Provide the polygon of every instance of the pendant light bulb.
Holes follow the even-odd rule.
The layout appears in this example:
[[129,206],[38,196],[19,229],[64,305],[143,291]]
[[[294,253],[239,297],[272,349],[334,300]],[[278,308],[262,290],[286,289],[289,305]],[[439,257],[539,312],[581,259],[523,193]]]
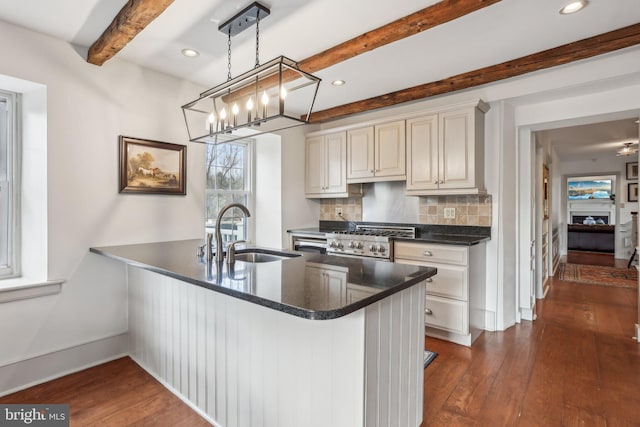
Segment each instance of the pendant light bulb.
[[238,103],[234,103],[232,107],[232,113],[234,116],[238,114],[239,112],[239,108],[237,104]]
[[250,97],[247,102],[246,105],[247,110],[249,111],[253,110],[254,105],[253,104],[252,98]]
[[269,102],[269,98],[265,91],[264,90],[261,99],[261,103],[264,105],[262,106],[267,106]]
[[287,93],[287,91],[285,87],[283,86],[281,87],[280,96],[282,100],[286,99]]
[[215,120],[215,114],[213,113],[211,113],[208,117],[206,125],[207,125],[206,128],[209,132],[210,134],[213,133],[214,126]]
[[220,110],[220,118],[221,120],[225,120],[227,117],[227,113],[225,108],[222,108],[221,112]]

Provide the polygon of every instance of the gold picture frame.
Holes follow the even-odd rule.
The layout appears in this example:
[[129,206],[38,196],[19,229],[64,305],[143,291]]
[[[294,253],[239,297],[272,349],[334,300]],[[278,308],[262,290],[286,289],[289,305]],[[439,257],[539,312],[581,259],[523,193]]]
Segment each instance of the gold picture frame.
[[119,193],[186,195],[186,146],[175,144],[130,137],[120,135],[119,140]]

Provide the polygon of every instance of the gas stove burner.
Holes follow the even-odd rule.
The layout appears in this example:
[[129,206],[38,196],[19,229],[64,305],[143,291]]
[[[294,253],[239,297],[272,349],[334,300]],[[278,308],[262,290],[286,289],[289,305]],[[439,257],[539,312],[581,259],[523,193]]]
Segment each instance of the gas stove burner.
[[338,231],[327,235],[328,241],[327,254],[355,257],[366,257],[387,260],[391,260],[392,256],[393,246],[390,241],[395,238],[415,238],[417,228],[413,227],[383,226],[369,226],[359,225],[353,230]]

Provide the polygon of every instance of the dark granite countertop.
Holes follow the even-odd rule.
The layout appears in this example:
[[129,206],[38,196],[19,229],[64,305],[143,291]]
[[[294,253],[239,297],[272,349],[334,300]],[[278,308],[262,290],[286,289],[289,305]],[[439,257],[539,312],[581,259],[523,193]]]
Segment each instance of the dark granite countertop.
[[395,240],[404,241],[412,241],[426,243],[471,246],[490,240],[490,236],[491,228],[482,226],[433,225],[417,224],[373,223],[352,223],[332,221],[320,221],[320,226],[316,227],[286,230],[290,233],[307,234],[315,234],[319,236],[324,236],[332,231],[347,230],[351,226],[355,227],[356,224],[389,225],[407,225],[416,227],[418,235],[414,238],[395,238]]
[[483,236],[467,235],[445,234],[435,234],[422,234],[415,238],[396,238],[397,241],[410,241],[418,243],[422,243],[445,244],[450,245],[471,246],[490,240],[490,237]]
[[[199,240],[178,241],[92,248],[91,252],[109,257],[142,268],[218,292],[293,315],[309,319],[333,319],[349,314],[416,284],[436,274],[437,270],[433,268],[391,263],[366,259],[360,259],[287,251],[298,256],[280,261],[261,263],[250,263],[238,261],[231,266],[225,263],[208,263],[195,256],[197,246],[203,243]],[[323,272],[342,279],[340,289],[328,288]],[[349,294],[349,285],[358,285],[358,292]],[[369,292],[362,292],[364,286]]]

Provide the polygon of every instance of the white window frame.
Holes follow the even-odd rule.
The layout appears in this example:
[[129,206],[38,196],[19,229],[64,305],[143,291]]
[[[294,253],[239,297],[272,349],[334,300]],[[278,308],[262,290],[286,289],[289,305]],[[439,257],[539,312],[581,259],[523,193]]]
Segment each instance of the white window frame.
[[[254,213],[255,203],[255,140],[250,138],[242,140],[238,140],[225,144],[246,145],[248,156],[245,155],[243,169],[246,170],[245,190],[215,190],[208,189],[206,182],[207,178],[205,175],[205,233],[213,233],[215,229],[215,218],[207,218],[206,208],[209,192],[217,193],[221,193],[233,195],[247,195],[247,202],[246,206],[250,212]],[[248,243],[255,242],[255,222],[250,218],[246,218],[246,235],[244,238]],[[231,215],[226,213],[225,218]],[[223,241],[226,241],[225,237],[223,234]]]
[[[0,91],[0,114],[5,114],[5,107],[7,120],[4,135],[7,139],[6,152],[1,154],[7,158],[7,181],[0,179],[0,204],[8,204],[7,209],[8,235],[0,243],[7,245],[8,261],[6,266],[0,264],[0,279],[8,279],[20,276],[20,255],[21,251],[20,244],[20,198],[21,154],[19,140],[19,95],[11,92]],[[0,206],[2,210],[6,206]]]

